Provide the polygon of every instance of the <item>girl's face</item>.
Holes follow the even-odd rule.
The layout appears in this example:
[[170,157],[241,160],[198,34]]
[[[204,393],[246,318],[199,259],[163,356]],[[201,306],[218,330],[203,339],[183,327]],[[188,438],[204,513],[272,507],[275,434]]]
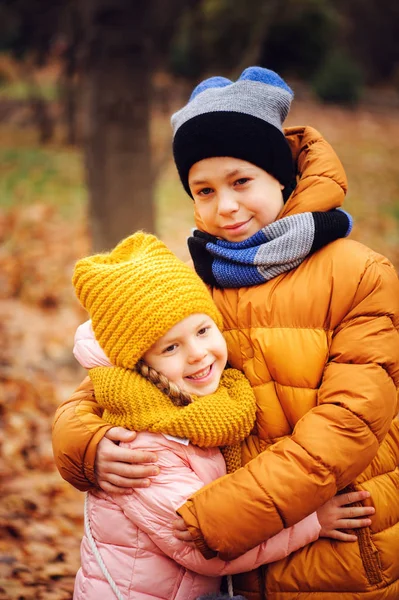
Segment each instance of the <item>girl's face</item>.
[[221,376],[227,361],[227,347],[223,336],[213,320],[205,314],[194,314],[177,323],[144,354],[143,359],[147,364],[165,376],[172,382],[178,385],[181,390],[193,395],[202,396],[214,393],[218,388]]
[[232,242],[240,242],[246,240],[264,227],[275,221],[284,204],[282,193],[284,186],[270,174],[253,164],[243,160],[230,157],[214,157],[200,160],[192,166],[189,173],[189,186],[195,202],[196,211],[206,232],[219,238]]

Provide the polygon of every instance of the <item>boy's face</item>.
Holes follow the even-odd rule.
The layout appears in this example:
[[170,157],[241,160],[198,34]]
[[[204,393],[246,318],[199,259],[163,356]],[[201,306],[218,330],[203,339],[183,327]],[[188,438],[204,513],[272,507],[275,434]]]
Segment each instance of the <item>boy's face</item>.
[[214,393],[217,389],[227,361],[227,346],[222,334],[213,320],[206,314],[193,314],[181,321],[174,326],[163,336],[144,354],[143,359],[148,365],[167,377],[172,382],[179,386],[181,390],[193,395],[202,396]]
[[243,160],[230,157],[213,157],[199,161],[192,166],[189,173],[189,186],[195,202],[197,212],[207,233],[231,242],[239,242],[247,239],[275,220],[284,205],[282,193],[284,186],[267,172],[251,163]]

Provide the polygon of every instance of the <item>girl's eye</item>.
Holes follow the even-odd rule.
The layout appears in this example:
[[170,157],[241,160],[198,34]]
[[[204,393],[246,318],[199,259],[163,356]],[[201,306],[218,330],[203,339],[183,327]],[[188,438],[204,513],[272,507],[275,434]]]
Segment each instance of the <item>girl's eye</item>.
[[171,353],[172,352],[177,348],[177,344],[172,344],[163,350],[163,354]]
[[209,328],[210,327],[202,327],[202,328],[198,330],[198,335],[200,335],[201,336],[206,334]]

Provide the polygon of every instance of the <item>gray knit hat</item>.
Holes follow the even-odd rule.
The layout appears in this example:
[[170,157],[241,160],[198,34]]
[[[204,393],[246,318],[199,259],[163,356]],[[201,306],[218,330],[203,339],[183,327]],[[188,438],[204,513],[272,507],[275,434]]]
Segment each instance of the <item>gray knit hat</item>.
[[201,82],[194,90],[187,105],[172,116],[172,125],[174,134],[173,145],[174,159],[185,190],[191,195],[188,183],[188,173],[193,164],[205,158],[220,156],[228,156],[248,161],[270,173],[285,186],[289,185],[293,178],[293,162],[291,152],[283,132],[282,125],[288,113],[293,96],[292,90],[278,74],[268,69],[257,67],[248,67],[235,83],[225,77],[212,77]]

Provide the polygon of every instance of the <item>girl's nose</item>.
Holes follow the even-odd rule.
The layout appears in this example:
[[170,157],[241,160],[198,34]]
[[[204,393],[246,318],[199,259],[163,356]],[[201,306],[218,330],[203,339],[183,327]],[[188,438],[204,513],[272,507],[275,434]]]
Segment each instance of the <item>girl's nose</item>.
[[196,340],[189,345],[187,357],[188,357],[188,361],[190,364],[201,361],[206,356],[207,352],[206,348],[199,344],[197,340]]

